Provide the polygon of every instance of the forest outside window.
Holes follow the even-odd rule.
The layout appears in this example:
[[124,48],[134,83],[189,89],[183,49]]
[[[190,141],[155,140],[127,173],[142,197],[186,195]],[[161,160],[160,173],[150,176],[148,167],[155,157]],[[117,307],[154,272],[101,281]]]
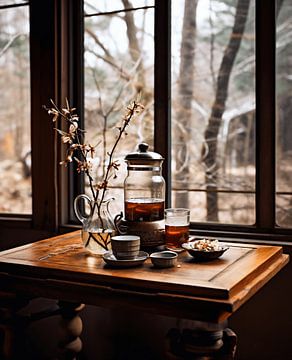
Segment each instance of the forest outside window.
[[191,220],[195,222],[213,222],[249,225],[255,223],[255,1],[202,1],[192,0],[184,2],[172,0],[172,59],[172,184],[173,204],[177,207],[188,206],[191,210]]

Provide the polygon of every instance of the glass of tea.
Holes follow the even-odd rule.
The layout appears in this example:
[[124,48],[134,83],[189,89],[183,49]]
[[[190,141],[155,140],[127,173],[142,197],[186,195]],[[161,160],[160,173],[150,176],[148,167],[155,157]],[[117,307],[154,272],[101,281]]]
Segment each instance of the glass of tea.
[[182,244],[188,241],[189,237],[190,210],[185,208],[170,208],[165,210],[165,232],[166,248],[178,252],[183,251]]

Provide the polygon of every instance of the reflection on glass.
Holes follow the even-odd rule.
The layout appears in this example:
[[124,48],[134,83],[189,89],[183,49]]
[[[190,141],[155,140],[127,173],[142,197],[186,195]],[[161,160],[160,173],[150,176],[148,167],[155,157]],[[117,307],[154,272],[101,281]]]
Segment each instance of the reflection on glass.
[[[131,1],[132,7],[142,7],[147,4],[147,8],[124,11],[129,1],[86,1],[84,5],[85,17],[85,53],[84,57],[85,69],[85,126],[87,140],[94,145],[98,144],[92,172],[97,183],[105,170],[104,166],[107,159],[107,152],[111,150],[117,133],[115,128],[120,125],[123,114],[129,102],[137,98],[137,95],[141,93],[141,102],[146,108],[140,117],[134,120],[128,128],[128,135],[122,139],[116,152],[115,157],[121,165],[116,179],[111,180],[110,186],[116,188],[116,205],[120,212],[123,208],[123,182],[126,175],[126,169],[123,159],[126,154],[135,150],[139,142],[147,142],[152,148],[153,144],[153,124],[154,45],[154,9],[149,6],[150,1]],[[109,190],[109,196],[113,195],[113,190]],[[106,12],[118,11],[115,13],[106,13]]]
[[276,210],[276,216],[277,222],[280,226],[287,227],[292,227],[292,195],[291,195],[280,194],[276,196],[276,205],[277,203]]
[[0,0],[0,7],[3,6],[8,6],[12,5],[19,4],[27,3],[29,1],[27,0]]
[[[251,193],[255,191],[255,32],[255,2],[251,1],[249,7],[237,9],[237,2],[202,1],[184,1],[174,0],[172,5],[172,172],[173,206],[195,209],[191,215],[191,221],[205,221],[226,223],[247,224],[254,224],[254,210],[247,216],[251,206],[250,201],[245,201],[245,192]],[[222,196],[217,194],[219,190],[230,191],[221,202]],[[243,191],[242,198],[237,194],[233,196],[232,191]],[[239,202],[234,215],[234,198]],[[249,195],[253,202],[254,196]]]
[[276,189],[278,196],[276,196],[276,217],[278,225],[288,227],[292,227],[292,197],[289,196],[292,192],[292,126],[291,118],[292,114],[292,85],[291,81],[292,67],[292,46],[291,42],[292,26],[292,6],[291,1],[284,0],[283,2],[278,2],[279,5],[276,12],[277,22],[276,62],[276,102],[277,106],[276,127],[277,134],[276,139]]
[[31,179],[30,156],[30,79],[29,56],[29,23],[28,6],[23,6],[0,10],[0,91],[1,97],[0,120],[1,125],[0,144],[0,213],[31,213]]
[[[218,199],[219,207],[218,216],[220,223],[233,224],[239,224],[243,225],[248,224],[253,224],[255,217],[255,195],[248,193],[236,193],[228,192],[224,193],[218,192]],[[190,196],[195,206],[191,208],[191,218],[193,222],[202,222],[206,221],[207,214],[206,199],[206,191],[189,191]],[[178,191],[173,191],[173,196],[180,195]]]

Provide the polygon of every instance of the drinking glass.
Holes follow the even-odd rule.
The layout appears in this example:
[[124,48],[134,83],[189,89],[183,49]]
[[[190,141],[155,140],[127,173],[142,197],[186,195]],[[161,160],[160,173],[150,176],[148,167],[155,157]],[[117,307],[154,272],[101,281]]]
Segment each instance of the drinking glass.
[[182,244],[188,241],[189,237],[190,210],[185,208],[170,208],[165,210],[165,231],[166,249],[173,250],[177,252],[183,251]]

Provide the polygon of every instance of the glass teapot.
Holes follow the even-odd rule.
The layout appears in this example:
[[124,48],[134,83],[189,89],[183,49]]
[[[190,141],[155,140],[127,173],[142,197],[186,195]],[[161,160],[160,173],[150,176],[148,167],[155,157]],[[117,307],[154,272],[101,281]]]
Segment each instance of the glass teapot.
[[130,153],[125,157],[128,172],[124,182],[124,195],[125,217],[126,221],[131,222],[146,222],[159,221],[164,219],[165,196],[165,182],[161,174],[162,170],[163,157],[158,153],[148,151],[149,146],[145,143],[140,143],[138,146],[138,151]]

